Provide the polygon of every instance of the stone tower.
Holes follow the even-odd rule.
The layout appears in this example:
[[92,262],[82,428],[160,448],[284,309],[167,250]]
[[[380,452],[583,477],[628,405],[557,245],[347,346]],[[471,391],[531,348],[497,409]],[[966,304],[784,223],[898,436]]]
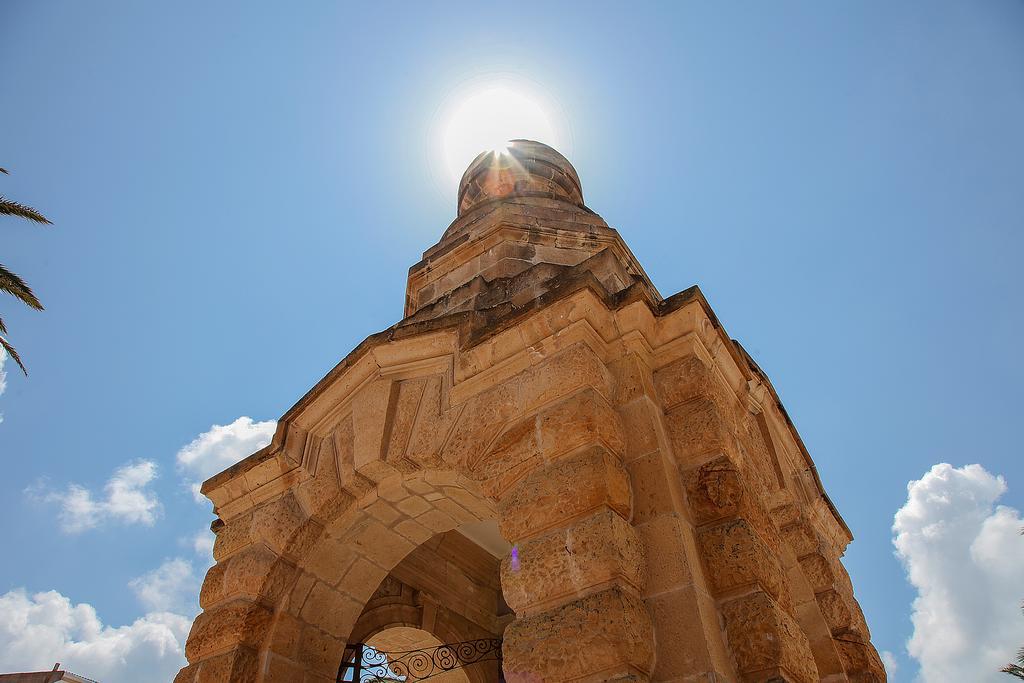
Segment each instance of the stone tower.
[[[216,564],[207,575],[178,683],[331,683],[360,642],[391,655],[396,673],[423,676],[399,656],[454,660],[437,681],[547,681],[884,682],[885,675],[840,557],[853,537],[823,488],[810,457],[766,375],[723,328],[697,286],[663,299],[620,236],[584,204],[579,176],[566,158],[543,144],[515,140],[506,151],[483,153],[468,167],[458,191],[458,217],[409,273],[404,319],[364,340],[281,418],[271,444],[204,483],[202,490],[215,504]],[[451,643],[476,644],[478,654],[458,652]]]

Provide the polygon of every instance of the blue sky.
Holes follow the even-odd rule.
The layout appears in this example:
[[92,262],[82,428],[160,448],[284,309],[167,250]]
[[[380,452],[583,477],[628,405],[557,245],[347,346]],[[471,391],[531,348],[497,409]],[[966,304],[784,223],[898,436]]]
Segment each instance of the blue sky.
[[[941,643],[932,626],[911,622],[914,599],[923,611],[959,583],[970,587],[950,611],[970,624],[988,599],[1006,612],[1000,663],[1024,641],[1024,619],[1002,586],[1024,586],[1024,552],[1011,532],[1024,504],[1024,463],[1019,440],[1024,232],[1024,5],[1014,1],[958,2],[567,4],[9,2],[0,7],[0,166],[0,193],[37,207],[54,221],[52,229],[4,220],[0,260],[31,282],[48,310],[39,314],[0,299],[0,310],[32,374],[26,379],[8,361],[0,427],[0,610],[37,615],[43,595],[93,607],[105,626],[127,627],[151,614],[183,614],[207,559],[191,543],[212,518],[187,487],[198,475],[177,454],[215,425],[235,425],[193,446],[213,460],[248,444],[366,335],[388,327],[401,317],[406,273],[453,219],[455,187],[437,159],[438,116],[467,85],[516,78],[554,102],[570,133],[560,146],[579,171],[588,205],[619,229],[664,296],[698,283],[725,325],[769,373],[816,462],[828,491],[856,536],[845,558],[878,648],[893,654],[897,680],[921,680],[943,682],[942,652],[906,646],[911,637]],[[27,655],[0,626],[0,670]],[[990,661],[958,655],[971,680],[987,680]],[[81,658],[117,683],[116,655]],[[978,549],[1004,539],[1009,569]],[[903,562],[894,553],[894,514],[908,509],[899,528]],[[971,631],[945,650],[974,653]],[[946,571],[973,562],[972,575]],[[59,655],[37,654],[46,669]]]

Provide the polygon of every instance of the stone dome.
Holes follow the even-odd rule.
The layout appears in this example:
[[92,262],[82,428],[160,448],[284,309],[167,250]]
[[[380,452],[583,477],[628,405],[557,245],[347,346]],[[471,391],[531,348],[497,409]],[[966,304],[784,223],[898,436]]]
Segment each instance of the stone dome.
[[458,195],[458,216],[488,201],[509,197],[541,197],[566,201],[578,206],[584,206],[581,184],[576,170],[564,156],[551,147],[542,143],[526,140],[511,140],[505,150],[482,152],[469,166],[461,179]]

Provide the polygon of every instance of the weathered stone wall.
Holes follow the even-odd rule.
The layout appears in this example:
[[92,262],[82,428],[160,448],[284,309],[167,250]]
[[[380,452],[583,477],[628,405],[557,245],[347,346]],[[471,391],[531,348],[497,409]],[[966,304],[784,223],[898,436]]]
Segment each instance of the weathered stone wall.
[[[766,377],[738,344],[728,337],[696,287],[662,301],[619,236],[576,202],[528,195],[498,201],[489,185],[484,203],[470,202],[445,237],[411,272],[406,320],[360,345],[283,417],[271,445],[203,484],[217,511],[215,555],[186,651],[189,663],[175,683],[218,681],[325,683],[334,680],[346,642],[388,625],[414,626],[444,637],[476,633],[504,634],[504,674],[509,681],[793,681],[884,681],[884,673],[840,558],[852,536],[824,492],[814,466]],[[439,581],[436,541],[461,526],[493,519],[513,551],[500,562],[500,593],[514,615],[503,615],[497,582],[487,587],[466,567]],[[459,587],[474,599],[382,602],[381,588],[396,580],[426,595]]]

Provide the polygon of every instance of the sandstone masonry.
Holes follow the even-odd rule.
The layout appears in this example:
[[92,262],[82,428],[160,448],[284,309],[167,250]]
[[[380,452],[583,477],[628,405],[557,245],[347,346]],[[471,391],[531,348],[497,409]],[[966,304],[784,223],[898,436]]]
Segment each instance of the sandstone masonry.
[[[697,286],[663,299],[617,232],[584,205],[579,177],[567,159],[543,144],[516,140],[507,151],[480,155],[462,178],[458,218],[410,271],[404,320],[366,339],[281,418],[273,443],[204,483],[202,491],[215,503],[216,565],[209,570],[177,683],[328,683],[335,680],[346,642],[368,642],[384,649],[402,644],[503,638],[503,676],[509,681],[875,682],[886,678],[840,557],[853,536],[822,489],[815,467],[768,379],[738,343],[728,337]],[[440,680],[497,681],[499,668],[495,663],[469,666]]]

